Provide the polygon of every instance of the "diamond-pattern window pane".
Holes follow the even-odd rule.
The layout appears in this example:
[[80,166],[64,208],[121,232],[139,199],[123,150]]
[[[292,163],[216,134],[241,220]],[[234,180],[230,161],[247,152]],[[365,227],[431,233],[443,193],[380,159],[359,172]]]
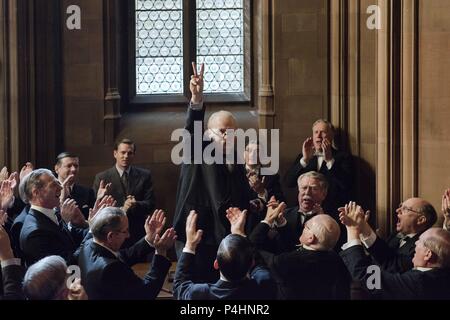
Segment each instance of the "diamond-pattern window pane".
[[206,64],[204,93],[232,93],[243,92],[244,86],[244,17],[243,0],[197,0],[197,62]]
[[160,1],[148,0],[136,0],[136,92],[138,95],[147,94],[178,94],[183,93],[183,47],[182,0],[164,0]]

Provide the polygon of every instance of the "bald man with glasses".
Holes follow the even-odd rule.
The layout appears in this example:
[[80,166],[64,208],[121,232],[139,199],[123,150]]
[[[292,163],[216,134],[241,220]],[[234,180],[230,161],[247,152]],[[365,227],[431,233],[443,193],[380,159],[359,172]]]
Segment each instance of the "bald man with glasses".
[[[413,268],[412,258],[415,251],[415,242],[419,239],[420,235],[433,226],[437,220],[437,214],[433,206],[425,200],[420,198],[410,198],[400,204],[396,211],[397,218],[396,229],[397,233],[393,234],[385,241],[378,237],[365,219],[358,222],[358,226],[361,231],[360,239],[362,243],[373,258],[381,266],[383,270],[390,272],[404,272]],[[346,208],[338,208],[342,215]]]

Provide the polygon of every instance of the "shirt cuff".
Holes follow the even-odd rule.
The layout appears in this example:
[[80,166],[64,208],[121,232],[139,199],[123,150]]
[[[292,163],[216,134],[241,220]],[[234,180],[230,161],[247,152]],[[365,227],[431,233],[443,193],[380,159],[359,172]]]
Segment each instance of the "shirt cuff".
[[267,222],[268,221],[263,220],[260,222],[266,224],[271,228],[275,227],[274,226],[274,224],[272,224],[272,225]]
[[203,108],[203,100],[201,103],[197,104],[190,103],[190,108],[197,111],[200,110],[204,109]]
[[303,157],[302,157],[300,161],[300,165],[304,168],[308,167],[307,166],[307,164]]
[[280,224],[279,225],[276,220],[274,223],[277,228],[279,228],[283,227],[287,225],[287,221],[288,220],[284,219],[284,222]]
[[144,237],[144,239],[151,248],[155,248],[153,244]]
[[361,245],[361,241],[358,239],[354,239],[346,243],[342,246],[342,250],[345,250],[358,245]]
[[19,265],[20,267],[21,263],[21,259],[15,258],[11,258],[13,259],[4,260],[6,261],[1,261],[1,268],[4,268],[11,265]]
[[364,237],[361,233],[360,235],[360,239],[362,243],[366,248],[370,248],[375,242],[377,237],[375,233],[375,232],[372,231],[370,235],[368,237]]
[[326,160],[326,165],[329,171],[330,170],[331,170],[333,165],[334,165],[335,160],[334,158],[329,161],[327,162]]
[[185,247],[183,249],[183,253],[189,253],[195,255],[196,253],[196,252],[189,249]]
[[265,202],[269,201],[268,200],[268,192],[265,188],[264,190],[264,194],[258,194],[258,198]]

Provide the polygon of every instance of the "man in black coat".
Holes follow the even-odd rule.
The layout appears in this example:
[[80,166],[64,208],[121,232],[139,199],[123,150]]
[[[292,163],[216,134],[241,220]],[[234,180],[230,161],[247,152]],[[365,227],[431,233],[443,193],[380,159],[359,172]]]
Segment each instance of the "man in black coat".
[[133,141],[126,139],[122,139],[115,144],[114,150],[115,166],[96,175],[93,187],[95,192],[99,197],[105,194],[111,195],[117,202],[117,206],[123,209],[129,218],[130,232],[130,237],[123,243],[124,247],[128,247],[140,240],[145,234],[144,223],[148,215],[152,212],[155,207],[155,200],[151,171],[133,166],[132,165],[136,150],[136,146]]
[[[195,257],[195,267],[197,280],[201,282],[210,282],[218,280],[218,273],[212,267],[219,244],[225,236],[229,234],[230,225],[226,218],[226,210],[230,207],[237,207],[248,210],[251,197],[251,192],[246,175],[245,167],[240,164],[213,163],[208,165],[202,158],[199,164],[191,158],[182,164],[178,185],[174,221],[174,227],[178,235],[177,247],[177,255],[179,259],[186,240],[186,219],[192,209],[198,213],[198,227],[204,231],[203,240],[199,245]],[[201,72],[197,75],[196,66],[190,84],[190,88],[192,95],[191,102],[187,113],[186,130],[193,136],[190,140],[192,146],[199,144],[201,153],[206,147],[214,145],[220,147],[224,156],[235,156],[234,151],[229,149],[230,144],[226,143],[227,131],[237,129],[236,120],[230,112],[220,111],[211,115],[208,122],[208,129],[207,133],[213,141],[203,144],[203,141],[195,141],[194,129],[196,124],[200,126],[199,136],[201,140],[203,136],[203,126],[205,111],[205,107],[203,103],[203,74],[204,68],[202,64]],[[195,149],[191,155],[195,156]]]
[[[150,300],[156,298],[163,284],[171,263],[166,257],[166,251],[173,246],[176,236],[173,229],[168,229],[160,238],[159,235],[164,225],[164,213],[159,210],[145,220],[145,226],[146,236],[131,247],[126,249],[120,249],[122,244],[129,235],[128,219],[124,212],[118,208],[108,207],[97,213],[91,227],[93,238],[85,243],[81,249],[78,262],[81,272],[82,283],[90,300]],[[156,249],[151,268],[143,279],[139,278],[130,267],[140,261]]]
[[304,173],[311,171],[315,171],[324,175],[328,181],[329,185],[328,195],[323,204],[324,211],[333,216],[337,217],[337,209],[345,204],[351,199],[351,195],[353,180],[353,168],[351,156],[344,152],[338,150],[333,146],[334,130],[331,123],[322,119],[318,119],[312,126],[313,136],[306,139],[303,144],[302,151],[298,156],[288,171],[285,176],[286,185],[290,188],[296,187],[298,177]]
[[[402,273],[396,273],[374,268],[372,261],[365,253],[361,244],[359,224],[365,218],[362,210],[355,203],[351,203],[341,214],[341,221],[346,225],[348,240],[340,254],[354,280],[361,281],[363,287],[373,294],[379,295],[383,299],[398,299],[405,300],[420,299],[435,300],[450,299],[450,233],[440,228],[431,228],[421,234],[416,242],[415,253],[412,261],[413,269]],[[368,268],[372,266],[372,272]]]
[[0,254],[1,270],[2,286],[1,290],[0,300],[20,300],[24,299],[22,291],[22,282],[24,274],[24,269],[21,265],[20,259],[16,259],[13,254],[8,235],[4,228],[0,225]]
[[187,219],[186,228],[187,241],[177,265],[174,283],[174,296],[179,300],[209,300],[213,299],[230,300],[256,300],[271,299],[275,298],[275,284],[270,274],[269,270],[260,264],[252,266],[255,262],[254,257],[255,252],[249,240],[246,238],[243,230],[245,221],[241,220],[242,224],[242,228],[232,226],[231,234],[225,237],[221,242],[217,253],[217,257],[214,263],[214,267],[220,271],[220,280],[214,283],[194,283],[194,261],[196,253],[196,249],[202,238],[203,230],[197,230],[196,224],[198,214],[192,210]]
[[300,245],[296,250],[275,255],[266,250],[268,230],[275,220],[281,217],[286,206],[282,203],[276,207],[269,207],[265,218],[253,231],[250,236],[250,240],[255,244],[278,282],[278,298],[294,300],[341,300],[350,298],[350,277],[339,255],[333,250],[340,235],[340,228],[337,222],[327,214],[317,214],[305,222],[303,230],[297,241]]
[[[96,199],[93,189],[78,184],[77,181],[79,170],[79,157],[73,153],[63,152],[58,155],[56,159],[55,170],[58,179],[63,187],[63,199],[70,198],[75,200],[85,219],[88,219],[89,213],[89,209],[94,207]],[[72,177],[68,179],[71,175]]]
[[[402,273],[413,268],[412,259],[415,253],[415,245],[421,234],[433,226],[437,219],[437,213],[431,204],[423,199],[419,198],[410,198],[403,202],[396,211],[398,221],[396,225],[397,233],[392,235],[385,241],[377,236],[366,220],[359,220],[358,226],[361,231],[361,240],[366,249],[374,259],[385,271]],[[346,211],[343,207],[341,211]]]
[[[60,196],[62,188],[60,183],[48,169],[38,169],[33,171],[22,180],[19,188],[24,190],[25,195],[30,205],[30,209],[24,220],[20,235],[20,248],[24,256],[27,267],[40,259],[50,255],[58,255],[62,257],[71,265],[74,261],[74,253],[87,233],[88,229],[79,228],[74,225],[69,229],[68,226],[61,216],[67,217],[67,216],[80,218],[86,223],[80,211],[75,207],[69,208],[63,205],[60,214],[58,210],[60,206]],[[70,211],[66,215],[66,208]]]

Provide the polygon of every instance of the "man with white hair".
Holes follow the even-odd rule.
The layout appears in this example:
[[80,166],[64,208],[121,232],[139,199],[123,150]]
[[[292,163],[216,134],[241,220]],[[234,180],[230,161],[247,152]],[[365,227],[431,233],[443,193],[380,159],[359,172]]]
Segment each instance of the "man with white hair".
[[27,299],[32,300],[87,300],[88,298],[81,283],[79,278],[72,282],[68,278],[67,267],[66,263],[62,257],[53,255],[44,258],[29,267],[24,277],[23,286],[24,293]]
[[324,202],[323,206],[326,212],[332,215],[336,213],[338,207],[342,206],[350,200],[353,181],[353,177],[352,170],[353,168],[351,156],[343,151],[337,150],[334,144],[334,129],[332,124],[328,121],[324,119],[319,119],[312,125],[312,136],[307,138],[303,143],[302,148],[302,153],[299,154],[285,176],[286,183],[289,188],[293,188],[297,186],[297,181],[298,177],[307,172],[312,171],[318,172],[324,175],[328,181],[329,185],[328,195]]
[[[198,214],[198,227],[204,231],[203,240],[198,246],[194,261],[196,273],[195,280],[202,282],[215,282],[220,274],[212,268],[219,244],[225,236],[229,234],[230,227],[225,215],[228,207],[238,207],[242,209],[249,209],[249,205],[252,198],[252,193],[246,175],[245,166],[238,164],[215,163],[209,164],[202,159],[201,165],[194,162],[182,164],[177,193],[174,226],[178,236],[178,240],[176,244],[177,256],[180,257],[186,241],[186,220],[191,210],[195,210]],[[203,98],[203,82],[204,64],[198,74],[195,63],[193,63],[194,74],[190,82],[190,88],[192,96],[187,114],[186,128],[192,136],[190,140],[192,145],[203,143],[203,150],[209,146],[214,145],[216,152],[223,152],[223,157],[235,157],[234,150],[230,149],[231,144],[227,142],[227,130],[233,130],[237,129],[236,119],[229,111],[214,112],[209,118],[207,135],[213,140],[205,143],[198,141],[194,142],[195,136],[194,132],[195,122],[200,122],[203,128],[205,109]],[[191,153],[195,158],[195,152]]]
[[[348,299],[350,295],[350,278],[339,255],[333,250],[340,236],[340,228],[337,222],[327,214],[316,215],[305,222],[302,232],[297,241],[300,245],[297,250],[276,255],[265,251],[265,247],[268,242],[267,236],[270,225],[283,216],[286,205],[282,203],[277,206],[268,207],[266,218],[251,232],[250,239],[260,251],[264,259],[278,281],[278,299],[327,299]],[[238,210],[237,215],[242,214]]]
[[381,269],[377,272],[368,272],[370,266],[374,267],[371,259],[365,253],[360,238],[361,231],[359,227],[360,221],[364,219],[364,215],[360,207],[354,203],[350,203],[341,214],[341,221],[346,227],[348,240],[344,247],[341,256],[350,273],[354,279],[361,282],[363,287],[373,294],[380,295],[382,299],[391,299],[410,300],[415,299],[446,300],[450,299],[450,233],[440,228],[431,228],[421,234],[415,244],[415,253],[412,259],[413,269],[402,273],[392,273]]

